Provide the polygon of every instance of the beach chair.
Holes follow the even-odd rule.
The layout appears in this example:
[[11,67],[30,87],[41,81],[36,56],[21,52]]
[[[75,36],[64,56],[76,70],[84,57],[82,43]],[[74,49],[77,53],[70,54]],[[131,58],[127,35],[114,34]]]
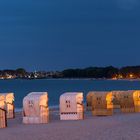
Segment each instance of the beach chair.
[[135,112],[135,109],[133,95],[134,91],[122,91],[120,102],[121,110],[121,112],[126,113],[130,113]]
[[7,127],[7,120],[5,106],[5,97],[4,96],[0,94],[0,128],[4,128]]
[[14,99],[14,93],[0,93],[1,94],[5,97],[5,105],[6,115],[8,119],[11,119],[15,117],[15,112]]
[[49,121],[49,115],[48,98],[48,93],[46,92],[31,92],[33,93],[29,93],[23,100],[23,123],[26,124],[33,124],[48,123]]
[[64,93],[64,94],[60,96],[60,120],[80,120],[84,119],[84,112],[83,97],[83,93],[79,92],[67,92],[69,93]]
[[113,107],[112,109],[113,103],[113,98],[111,94],[108,94],[108,92],[97,92],[95,91],[93,96],[92,97],[92,112],[93,116],[106,116],[113,115]]

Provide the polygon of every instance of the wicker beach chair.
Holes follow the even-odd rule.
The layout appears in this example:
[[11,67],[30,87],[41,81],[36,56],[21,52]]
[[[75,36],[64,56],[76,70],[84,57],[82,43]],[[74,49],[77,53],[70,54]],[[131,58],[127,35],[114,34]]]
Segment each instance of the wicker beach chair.
[[93,96],[92,97],[92,114],[95,116],[106,116],[113,115],[113,111],[112,106],[113,105],[112,100],[113,100],[111,95],[112,94],[108,95],[108,92],[97,92],[95,91]]

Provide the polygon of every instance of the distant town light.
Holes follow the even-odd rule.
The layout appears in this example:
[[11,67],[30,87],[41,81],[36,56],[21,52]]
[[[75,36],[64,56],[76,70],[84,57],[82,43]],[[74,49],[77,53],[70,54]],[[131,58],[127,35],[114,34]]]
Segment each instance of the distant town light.
[[130,79],[131,78],[134,78],[134,75],[133,74],[129,74]]

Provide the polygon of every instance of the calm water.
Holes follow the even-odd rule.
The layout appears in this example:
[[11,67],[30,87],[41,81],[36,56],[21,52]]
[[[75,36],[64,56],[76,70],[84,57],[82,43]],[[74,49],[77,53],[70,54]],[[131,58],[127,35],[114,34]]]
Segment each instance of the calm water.
[[99,90],[97,91],[104,90],[123,90],[140,89],[140,81],[120,81],[102,80],[0,80],[0,92],[14,92],[16,100],[15,101],[16,108],[20,108],[22,107],[22,103],[23,97],[27,95],[29,92],[36,91],[47,91],[49,94],[49,105],[51,106],[55,106],[59,104],[59,97],[62,93],[70,91],[80,91],[84,92],[84,95],[86,95],[88,91],[95,90]]

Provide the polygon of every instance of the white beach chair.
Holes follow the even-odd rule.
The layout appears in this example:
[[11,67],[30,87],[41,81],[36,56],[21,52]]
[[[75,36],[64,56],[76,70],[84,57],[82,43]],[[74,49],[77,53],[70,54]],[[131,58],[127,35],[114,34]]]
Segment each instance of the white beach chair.
[[80,120],[84,119],[84,112],[83,97],[83,93],[77,92],[67,92],[69,93],[64,93],[64,94],[60,96],[60,120]]
[[23,115],[24,113],[23,119],[23,123],[27,124],[42,123],[48,123],[49,121],[49,115],[48,98],[48,93],[46,92],[31,92],[33,93],[29,93],[23,100]]

